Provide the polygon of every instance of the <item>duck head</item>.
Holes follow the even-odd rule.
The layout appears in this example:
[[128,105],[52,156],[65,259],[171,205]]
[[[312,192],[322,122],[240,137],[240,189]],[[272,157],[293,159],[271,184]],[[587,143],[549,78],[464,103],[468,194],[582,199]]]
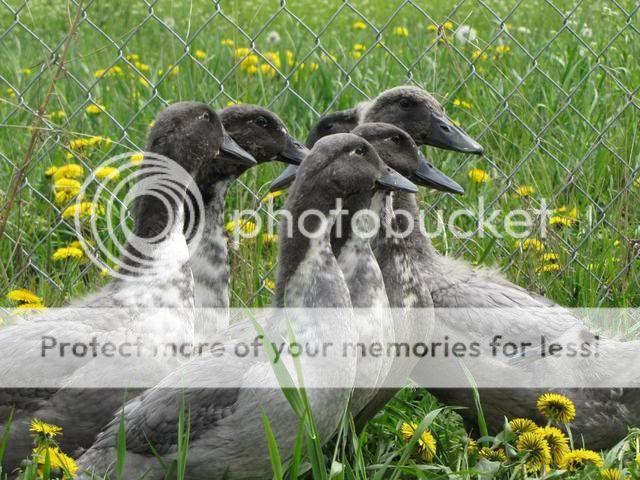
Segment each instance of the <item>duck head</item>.
[[415,86],[401,86],[387,90],[371,101],[363,103],[358,107],[360,123],[383,122],[395,125],[410,134],[417,145],[428,145],[436,147],[465,153],[482,154],[484,149],[465,132],[454,124],[445,113],[442,107],[434,97],[423,89]]
[[461,194],[465,192],[460,185],[431,164],[419,149],[409,134],[394,125],[383,123],[366,123],[358,126],[352,132],[368,141],[374,148],[382,160],[384,162],[404,176],[417,184],[445,192]]
[[321,117],[309,132],[306,142],[307,148],[312,148],[319,139],[328,135],[340,133],[347,133],[354,129],[358,123],[358,112],[356,108],[346,110],[333,112]]
[[238,145],[248,152],[260,163],[276,160],[295,165],[300,164],[307,154],[308,149],[291,136],[282,120],[274,113],[264,108],[254,105],[236,105],[222,109],[218,112],[225,129]]
[[324,137],[317,142],[307,158],[298,168],[286,168],[282,175],[273,181],[270,189],[275,190],[284,188],[295,181],[297,184],[312,185],[314,189],[319,189],[331,198],[344,198],[360,192],[371,192],[377,189],[389,189],[414,193],[418,190],[415,185],[382,161],[371,144],[361,137],[348,133],[341,133]]

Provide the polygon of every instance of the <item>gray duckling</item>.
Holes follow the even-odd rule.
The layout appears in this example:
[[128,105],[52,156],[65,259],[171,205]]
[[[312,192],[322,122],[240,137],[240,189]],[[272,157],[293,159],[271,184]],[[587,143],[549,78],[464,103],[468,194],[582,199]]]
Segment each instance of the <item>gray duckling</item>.
[[[125,462],[125,478],[136,478],[145,473],[147,479],[164,478],[165,474],[154,453],[159,454],[165,463],[175,460],[177,452],[179,412],[182,400],[190,411],[190,446],[186,476],[191,479],[232,478],[269,478],[271,464],[261,417],[261,407],[269,418],[281,451],[290,454],[299,427],[297,418],[280,389],[254,387],[257,381],[273,377],[272,367],[267,358],[225,361],[211,356],[203,356],[185,365],[158,385],[126,406],[124,414],[127,442]],[[318,230],[317,217],[305,217],[304,213],[311,208],[321,211],[329,217],[337,198],[345,198],[345,208],[367,207],[376,188],[407,184],[406,180],[386,168],[371,146],[361,138],[347,134],[329,136],[317,144],[303,163],[286,203],[286,209],[291,212],[292,234],[288,235],[288,224],[282,224],[278,301],[281,306],[312,308],[351,308],[351,303],[344,278],[331,248],[331,223],[322,235],[309,238],[301,234],[301,224],[311,233]],[[348,402],[350,390],[342,388],[306,390],[320,438],[328,441],[338,426]],[[78,461],[81,468],[103,474],[115,465],[119,418],[115,418],[94,444]],[[314,342],[320,338],[339,343],[355,337],[353,325],[346,317],[341,324],[319,330],[315,328],[304,330],[296,340]],[[350,384],[355,378],[355,360],[346,359],[331,371],[337,384]],[[212,373],[219,376],[218,385],[228,384],[231,388],[171,388],[187,379],[189,384],[206,383]],[[247,340],[252,340],[256,334],[248,332]],[[316,373],[326,378],[326,369]]]
[[[224,201],[230,184],[247,170],[250,166],[237,165],[229,168],[224,176],[216,175],[210,166],[199,171],[198,180],[205,207],[205,216],[203,237],[192,257],[192,268],[194,277],[197,314],[196,332],[198,336],[206,338],[227,325],[228,321],[229,295],[229,272],[227,243],[224,221]],[[217,112],[228,135],[260,164],[272,161],[279,161],[298,166],[309,151],[291,136],[282,120],[274,113],[262,107],[254,105],[236,105],[222,109]]]
[[[0,391],[0,419],[5,425],[12,410],[13,416],[7,449],[3,461],[3,471],[12,471],[33,449],[28,423],[34,417],[63,427],[62,448],[69,452],[91,441],[97,426],[107,421],[126,397],[123,389],[90,389],[73,387],[90,376],[97,382],[121,384],[121,371],[115,362],[95,364],[91,356],[45,360],[40,356],[43,335],[65,342],[88,342],[95,336],[114,342],[123,342],[138,335],[150,343],[169,341],[190,342],[193,336],[194,288],[189,262],[189,253],[182,226],[183,204],[175,200],[186,196],[188,187],[204,164],[215,163],[220,170],[228,163],[247,165],[254,164],[255,160],[224,135],[224,129],[217,115],[206,105],[194,102],[182,102],[170,106],[158,115],[148,138],[146,152],[163,156],[159,160],[171,173],[172,192],[164,196],[142,195],[137,197],[133,206],[135,224],[133,232],[140,239],[155,239],[127,244],[121,274],[99,291],[62,309],[46,313],[30,321],[0,330],[0,342],[4,357],[2,376],[5,382],[20,385],[20,378],[51,388],[5,388]],[[162,378],[173,367],[162,360],[152,361],[125,362],[129,378]],[[155,179],[154,166],[145,158],[140,168],[140,177],[152,188],[163,191]],[[225,151],[225,161],[216,158]]]

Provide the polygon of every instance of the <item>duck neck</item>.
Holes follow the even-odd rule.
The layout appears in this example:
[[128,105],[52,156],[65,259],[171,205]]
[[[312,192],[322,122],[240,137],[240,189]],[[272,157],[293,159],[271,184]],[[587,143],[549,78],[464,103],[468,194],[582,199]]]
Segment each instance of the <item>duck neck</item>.
[[[290,216],[282,220],[280,234],[281,244],[279,262],[280,267],[276,291],[276,305],[280,307],[310,307],[314,306],[335,307],[345,307],[349,301],[342,300],[347,290],[340,270],[331,249],[331,237],[338,213],[334,199],[329,200],[319,193],[317,187],[300,195],[301,188],[294,188],[288,200]],[[307,209],[315,209],[327,222],[324,226],[317,215],[308,215]],[[309,287],[318,293],[307,295]],[[307,232],[316,232],[310,236]],[[323,285],[328,282],[333,285]],[[322,229],[321,236],[318,229]],[[343,287],[340,293],[341,283]]]
[[[134,199],[133,212],[135,224],[133,232],[133,238],[128,241],[120,273],[135,278],[149,275],[159,278],[170,278],[179,273],[188,270],[188,264],[189,258],[187,244],[182,231],[184,213],[183,200],[188,186],[184,185],[172,191],[171,195],[159,195],[142,194]],[[153,191],[146,186],[144,191]],[[155,192],[163,192],[160,187]]]

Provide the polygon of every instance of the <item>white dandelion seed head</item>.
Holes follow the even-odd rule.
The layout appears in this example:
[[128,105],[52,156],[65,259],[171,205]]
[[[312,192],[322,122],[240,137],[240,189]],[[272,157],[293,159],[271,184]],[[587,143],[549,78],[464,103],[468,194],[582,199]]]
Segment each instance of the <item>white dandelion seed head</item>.
[[591,28],[590,28],[585,24],[582,29],[581,32],[581,36],[584,38],[590,38],[593,36],[593,32]]
[[531,33],[531,30],[528,28],[524,26],[520,26],[516,28],[518,32],[523,34],[527,34],[527,35]]
[[279,33],[275,31],[272,31],[267,34],[266,39],[268,43],[272,44],[276,44],[280,42],[280,37]]
[[467,25],[462,25],[455,31],[455,37],[456,41],[462,44],[469,43],[474,43],[477,39],[477,31],[473,28]]

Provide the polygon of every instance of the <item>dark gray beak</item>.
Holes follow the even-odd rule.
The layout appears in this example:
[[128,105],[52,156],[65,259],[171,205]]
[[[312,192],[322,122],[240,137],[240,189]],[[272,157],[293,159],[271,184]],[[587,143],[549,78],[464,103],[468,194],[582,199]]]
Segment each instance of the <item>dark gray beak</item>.
[[297,165],[288,165],[282,173],[282,174],[272,181],[269,189],[271,193],[272,192],[282,190],[290,186],[294,181],[296,177],[297,171]]
[[416,184],[428,187],[433,189],[450,193],[463,194],[464,190],[459,184],[429,163],[425,156],[420,151],[419,156],[419,166],[417,171],[413,174],[411,178]]
[[482,146],[474,140],[460,128],[454,125],[450,119],[445,114],[433,114],[431,120],[431,125],[426,140],[426,144],[440,148],[465,153],[469,153],[481,155],[484,150]]
[[390,167],[385,165],[382,176],[377,181],[378,187],[385,189],[415,193],[418,191],[418,187],[412,182]]
[[219,158],[224,161],[237,165],[249,167],[253,166],[257,164],[255,158],[239,146],[229,135],[225,134],[222,146],[221,145]]
[[292,137],[288,135],[287,138],[287,142],[284,150],[280,154],[279,156],[281,160],[292,165],[299,165],[304,159],[309,152],[309,150],[299,142]]

